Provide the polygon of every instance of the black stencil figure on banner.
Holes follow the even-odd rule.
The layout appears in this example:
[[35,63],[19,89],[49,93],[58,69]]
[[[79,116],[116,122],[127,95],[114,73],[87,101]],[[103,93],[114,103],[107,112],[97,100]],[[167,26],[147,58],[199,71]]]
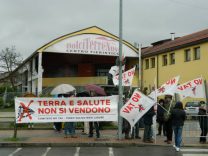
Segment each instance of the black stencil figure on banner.
[[34,112],[30,107],[30,105],[35,101],[31,100],[28,104],[27,106],[22,102],[20,102],[20,106],[18,108],[18,121],[21,122],[22,118],[26,118],[27,116],[31,121],[32,119],[32,115]]

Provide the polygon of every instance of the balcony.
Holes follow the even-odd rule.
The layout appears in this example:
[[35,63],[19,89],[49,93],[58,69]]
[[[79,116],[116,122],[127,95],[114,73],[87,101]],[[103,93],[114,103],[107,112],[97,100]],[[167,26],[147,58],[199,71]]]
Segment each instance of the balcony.
[[70,84],[74,86],[83,86],[87,84],[92,84],[107,85],[108,83],[108,77],[106,76],[102,76],[100,77],[67,77],[51,78],[43,78],[43,87],[49,87],[58,85],[63,83]]

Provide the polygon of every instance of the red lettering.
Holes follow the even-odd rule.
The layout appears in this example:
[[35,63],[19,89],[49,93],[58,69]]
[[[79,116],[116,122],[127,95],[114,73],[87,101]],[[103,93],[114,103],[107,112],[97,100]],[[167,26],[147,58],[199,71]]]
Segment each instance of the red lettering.
[[74,108],[69,108],[69,112],[72,113],[74,112]]
[[174,79],[176,78],[172,79],[166,82],[167,85],[171,85],[176,83],[176,79]]
[[196,79],[198,80],[194,80],[194,83],[197,85],[201,85],[202,83],[202,79]]
[[70,100],[69,103],[70,106],[73,106],[74,105],[74,101]]
[[108,98],[106,101],[106,105],[110,105],[110,100]]
[[38,108],[38,114],[56,114],[56,108]]
[[66,108],[59,108],[59,113],[62,114],[66,113]]
[[123,112],[128,113],[133,109],[135,105],[134,105],[130,103],[130,104],[127,105],[126,108],[124,108]]
[[132,99],[134,102],[138,102],[141,97],[142,96],[138,93],[134,94]]
[[184,90],[183,87],[184,86],[178,86],[177,88],[180,90]]
[[78,100],[77,103],[78,106],[81,106],[82,105],[82,101],[80,100]]

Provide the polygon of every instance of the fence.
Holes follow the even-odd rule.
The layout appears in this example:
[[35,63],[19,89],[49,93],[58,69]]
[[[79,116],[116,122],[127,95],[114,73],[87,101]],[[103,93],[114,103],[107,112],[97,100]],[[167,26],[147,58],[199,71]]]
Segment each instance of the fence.
[[[183,131],[183,138],[194,138],[192,139],[200,138],[202,131],[203,129],[203,131],[207,131],[208,129],[208,115],[187,115],[187,119],[184,124]],[[205,137],[208,138],[208,136]]]

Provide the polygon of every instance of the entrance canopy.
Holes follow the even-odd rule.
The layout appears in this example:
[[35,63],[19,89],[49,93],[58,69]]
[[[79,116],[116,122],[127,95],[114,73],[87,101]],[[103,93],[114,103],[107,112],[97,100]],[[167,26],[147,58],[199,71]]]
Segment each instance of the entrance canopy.
[[[119,38],[95,26],[80,31],[63,36],[52,41],[37,50],[39,52],[64,53],[75,54],[92,55],[113,56],[118,56],[119,54]],[[126,57],[138,57],[137,49],[129,43],[125,41],[123,41],[122,48],[123,55]]]

